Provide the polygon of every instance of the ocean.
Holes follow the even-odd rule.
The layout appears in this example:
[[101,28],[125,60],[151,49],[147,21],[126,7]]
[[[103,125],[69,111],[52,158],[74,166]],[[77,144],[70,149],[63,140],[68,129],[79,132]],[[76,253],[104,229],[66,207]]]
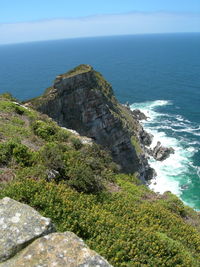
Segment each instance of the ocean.
[[131,108],[139,108],[149,117],[147,121],[143,123],[145,129],[154,135],[153,146],[159,140],[165,146],[172,146],[176,152],[163,162],[151,160],[151,166],[157,171],[157,178],[151,182],[150,187],[157,192],[170,191],[177,195],[188,205],[200,211],[200,33],[187,34],[161,34],[105,37],[72,39],[8,45],[0,45],[0,93],[7,91],[11,93],[20,100],[28,99],[40,95],[46,88],[50,86],[57,75],[65,72],[79,64],[91,64],[96,70],[100,71],[111,84],[118,99],[122,103],[130,102]]

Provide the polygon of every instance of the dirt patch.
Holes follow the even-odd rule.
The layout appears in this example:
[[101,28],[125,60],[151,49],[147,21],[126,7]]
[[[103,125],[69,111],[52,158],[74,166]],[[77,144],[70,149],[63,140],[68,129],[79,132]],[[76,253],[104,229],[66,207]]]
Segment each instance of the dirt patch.
[[15,177],[15,175],[11,169],[7,168],[0,168],[0,183],[6,183],[13,180]]

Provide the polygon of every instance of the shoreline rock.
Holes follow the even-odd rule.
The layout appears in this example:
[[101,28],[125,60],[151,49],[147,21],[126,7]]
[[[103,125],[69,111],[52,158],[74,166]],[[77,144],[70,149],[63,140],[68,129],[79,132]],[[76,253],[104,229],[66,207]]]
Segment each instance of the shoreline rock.
[[134,109],[133,111],[132,109],[132,113],[135,118],[140,121],[141,120],[147,120],[148,118],[145,114],[138,109]]
[[158,141],[156,146],[155,146],[152,151],[152,149],[149,150],[150,155],[152,155],[152,157],[158,161],[163,161],[167,159],[170,155],[175,153],[175,150],[171,147],[165,147],[160,144],[162,143]]

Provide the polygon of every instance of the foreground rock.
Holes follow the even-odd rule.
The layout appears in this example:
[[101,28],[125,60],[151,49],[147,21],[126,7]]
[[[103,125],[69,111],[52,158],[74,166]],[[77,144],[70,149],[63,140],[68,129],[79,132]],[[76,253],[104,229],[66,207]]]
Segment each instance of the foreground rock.
[[85,245],[83,241],[74,234],[70,232],[66,232],[64,233],[54,233],[40,238],[36,240],[30,245],[12,259],[8,261],[2,265],[0,264],[1,267],[14,267],[18,266],[23,267],[31,267],[40,266],[45,267],[54,266],[59,267],[63,266],[72,267],[93,267],[97,266],[106,267],[112,266],[104,259],[95,252],[91,250]]
[[157,144],[154,148],[150,153],[154,158],[155,159],[159,161],[162,161],[166,159],[171,155],[169,154],[174,154],[174,152],[175,152],[173,148],[163,147],[160,142],[157,142]]
[[[115,162],[120,165],[123,172],[130,173],[138,172],[140,177],[145,177],[145,173],[149,166],[147,161],[142,161],[140,155],[144,152],[142,148],[138,154],[135,147],[132,143],[131,139],[132,135],[136,137],[135,142],[140,143],[138,131],[140,130],[139,120],[134,117],[130,108],[120,104],[115,97],[111,85],[103,78],[101,74],[97,72],[89,65],[81,65],[67,73],[57,76],[52,87],[48,88],[43,95],[25,103],[48,115],[56,121],[61,126],[75,130],[81,135],[91,138],[97,143],[110,151]],[[144,143],[149,143],[146,137],[142,136]]]
[[0,262],[1,262],[11,257],[24,247],[35,239],[39,237],[47,234],[53,232],[53,226],[50,219],[42,217],[39,213],[32,208],[27,205],[22,204],[16,201],[9,198],[5,198],[0,201]]
[[83,241],[74,234],[70,232],[60,233],[51,233],[55,230],[50,220],[50,219],[42,217],[39,213],[32,208],[9,198],[0,199],[0,210],[1,214],[0,221],[0,267],[48,267],[52,266],[63,267],[67,266],[70,267],[93,267],[97,266],[102,267],[112,267],[107,261],[95,252],[91,250],[85,245]]

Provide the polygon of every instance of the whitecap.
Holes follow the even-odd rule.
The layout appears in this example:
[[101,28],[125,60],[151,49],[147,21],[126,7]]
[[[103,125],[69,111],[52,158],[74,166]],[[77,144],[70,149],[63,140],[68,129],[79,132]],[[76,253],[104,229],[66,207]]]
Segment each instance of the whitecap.
[[[157,192],[163,193],[166,191],[170,191],[175,194],[181,198],[183,190],[182,185],[191,183],[189,175],[192,161],[192,158],[197,151],[197,148],[193,146],[200,144],[197,140],[189,140],[185,137],[179,136],[178,133],[187,133],[200,136],[199,130],[199,126],[193,124],[188,120],[181,115],[175,115],[171,114],[163,113],[157,110],[158,107],[169,105],[173,105],[172,101],[166,100],[157,100],[155,101],[151,101],[140,103],[136,103],[130,106],[132,110],[133,109],[139,109],[148,117],[148,121],[142,121],[144,127],[149,133],[153,134],[154,138],[152,143],[151,148],[155,147],[159,140],[163,146],[169,147],[173,147],[175,151],[175,154],[171,154],[169,158],[162,162],[151,159],[150,164],[155,170],[157,174],[157,177],[151,181],[149,187],[153,190]],[[196,175],[200,175],[200,166],[198,170],[195,165],[195,171]],[[188,203],[192,206],[193,206],[193,203]],[[170,131],[172,136],[169,136]]]

